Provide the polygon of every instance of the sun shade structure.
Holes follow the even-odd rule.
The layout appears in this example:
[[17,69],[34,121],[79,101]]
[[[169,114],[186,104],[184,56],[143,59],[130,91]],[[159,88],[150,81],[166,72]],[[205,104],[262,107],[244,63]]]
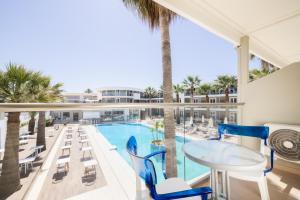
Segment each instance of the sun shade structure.
[[241,37],[245,36],[249,36],[249,46],[250,52],[271,63],[280,68],[284,67],[292,63],[300,61],[300,50],[299,46],[300,42],[300,0],[294,0],[220,0],[191,0],[187,1],[177,0],[153,0],[166,7],[180,15],[192,21],[211,32],[214,33],[238,46]]

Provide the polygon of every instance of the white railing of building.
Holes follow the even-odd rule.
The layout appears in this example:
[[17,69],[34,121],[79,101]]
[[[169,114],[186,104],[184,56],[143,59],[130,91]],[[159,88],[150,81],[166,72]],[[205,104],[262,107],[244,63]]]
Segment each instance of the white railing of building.
[[41,111],[52,111],[75,110],[81,111],[92,110],[97,110],[117,108],[129,108],[134,109],[155,108],[200,108],[198,107],[207,108],[214,108],[218,107],[223,108],[240,107],[244,105],[244,103],[0,103],[0,112],[18,112]]

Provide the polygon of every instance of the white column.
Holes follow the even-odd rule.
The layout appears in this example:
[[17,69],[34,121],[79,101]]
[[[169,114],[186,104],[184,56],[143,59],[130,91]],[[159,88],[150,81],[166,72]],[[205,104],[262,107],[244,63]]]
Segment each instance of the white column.
[[[240,40],[240,44],[237,48],[238,58],[238,90],[237,95],[238,93],[238,97],[237,99],[238,103],[244,103],[245,101],[245,93],[248,82],[249,76],[249,37],[247,36],[243,36]],[[242,107],[238,109],[238,118],[237,120],[238,124],[243,124],[243,111]]]
[[[248,83],[249,75],[249,37],[247,36],[243,36],[240,40],[240,44],[237,48],[238,60],[238,73],[237,77],[238,79],[237,98],[237,102],[240,103],[244,103],[245,101],[245,96],[246,88]],[[243,115],[243,108],[242,106],[237,109],[238,110],[237,117],[237,123],[240,124],[244,124]],[[249,138],[239,137],[239,143],[247,146],[247,141],[245,141]]]

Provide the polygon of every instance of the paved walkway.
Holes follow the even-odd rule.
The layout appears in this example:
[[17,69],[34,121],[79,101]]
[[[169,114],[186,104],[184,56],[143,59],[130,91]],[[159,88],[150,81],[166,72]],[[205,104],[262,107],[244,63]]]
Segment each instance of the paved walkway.
[[[73,125],[72,142],[71,152],[65,151],[64,157],[70,156],[70,165],[69,172],[65,174],[64,172],[60,171],[57,173],[56,163],[57,159],[63,157],[61,147],[65,145],[64,139],[68,138],[67,137],[65,132],[67,128],[64,129],[62,134],[64,134],[61,140],[54,159],[51,166],[46,179],[44,183],[38,199],[49,200],[58,200],[72,197],[77,195],[83,193],[103,187],[106,185],[106,181],[104,177],[101,169],[99,163],[96,167],[96,174],[91,173],[91,175],[85,176],[84,171],[83,161],[89,158],[89,152],[85,152],[85,158],[82,157],[83,154],[80,150],[81,144],[79,144],[79,139],[77,131],[78,127],[77,125]],[[92,157],[95,157],[93,150],[92,151]],[[89,139],[90,141],[90,134],[88,134]]]

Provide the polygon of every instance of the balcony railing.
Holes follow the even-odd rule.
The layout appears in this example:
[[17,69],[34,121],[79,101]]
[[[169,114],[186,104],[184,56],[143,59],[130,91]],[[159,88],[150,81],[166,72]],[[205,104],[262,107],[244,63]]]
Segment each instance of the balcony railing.
[[244,103],[212,103],[214,104],[208,103],[0,103],[0,112],[20,112],[41,111],[45,111],[68,110],[94,110],[114,108],[134,108],[138,109],[149,108],[226,108],[239,107],[244,105]]
[[[186,142],[195,139],[206,139],[210,137],[215,137],[217,132],[216,126],[220,123],[236,123],[238,118],[238,108],[243,107],[244,103],[166,103],[0,103],[0,112],[19,112],[42,111],[51,111],[51,115],[56,123],[64,123],[75,122],[83,124],[104,124],[118,122],[137,122],[147,126],[152,129],[157,121],[163,122],[164,108],[174,108],[174,119],[176,135],[176,142],[179,146],[177,152],[181,149],[180,145],[182,145]],[[187,180],[195,182],[200,179],[190,171],[194,164],[186,159],[181,153],[177,153],[177,157],[180,163],[178,165],[178,175]],[[92,112],[99,113],[96,117],[84,117],[84,114],[79,115],[78,112]],[[159,138],[163,139],[165,135],[161,134],[164,130],[163,128],[159,128],[158,132],[160,133]],[[119,110],[128,110],[123,112],[116,112]],[[153,138],[158,137],[154,133]],[[148,145],[152,146],[151,141]],[[71,114],[72,112],[77,114],[75,115]],[[66,113],[70,113],[67,115],[63,115]]]

